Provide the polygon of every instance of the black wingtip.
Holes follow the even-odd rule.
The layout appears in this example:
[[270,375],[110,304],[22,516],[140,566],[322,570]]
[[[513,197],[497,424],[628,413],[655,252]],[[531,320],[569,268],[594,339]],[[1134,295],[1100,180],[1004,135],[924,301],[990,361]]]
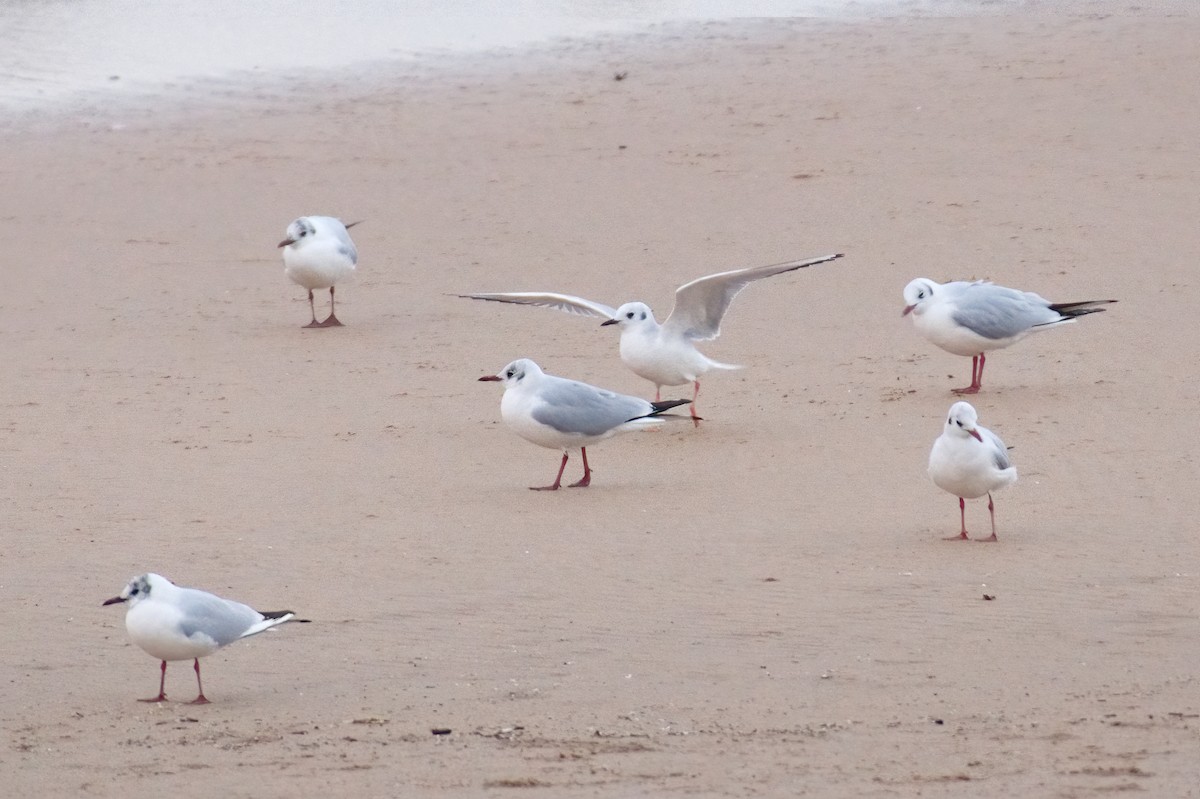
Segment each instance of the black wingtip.
[[1096,313],[1105,312],[1106,308],[1090,307],[1057,307],[1051,306],[1051,310],[1055,310],[1063,317],[1067,319],[1072,319]]
[[658,415],[670,409],[684,405],[691,404],[692,400],[670,400],[666,401],[661,401],[651,402],[654,412],[650,416]]
[[1056,303],[1049,305],[1050,309],[1069,317],[1094,312],[1101,312],[1106,309],[1091,307],[1096,305],[1111,304],[1118,302],[1115,298],[1106,300],[1099,300],[1063,303]]
[[[288,615],[294,615],[294,612],[289,610],[283,610],[279,611],[258,611],[265,619],[278,619]],[[293,618],[288,622],[308,623],[312,620],[302,619],[297,619]]]

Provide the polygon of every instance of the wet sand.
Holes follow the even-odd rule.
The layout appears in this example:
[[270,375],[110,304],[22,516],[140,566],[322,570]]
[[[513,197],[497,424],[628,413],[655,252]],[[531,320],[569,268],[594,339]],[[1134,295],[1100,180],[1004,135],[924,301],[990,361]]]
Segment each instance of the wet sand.
[[[738,22],[683,27],[652,37],[608,38],[391,76],[310,77],[209,98],[108,109],[2,133],[0,215],[7,241],[0,315],[7,375],[0,397],[0,462],[4,471],[2,771],[13,795],[430,796],[996,796],[1196,795],[1200,613],[1195,446],[1200,130],[1200,19],[1100,3],[1075,11],[942,19]],[[554,312],[471,303],[451,293],[556,289],[614,304],[640,298],[665,315],[675,286],[709,272],[842,251],[847,258],[747,288],[706,353],[748,368],[704,380],[699,430],[685,422],[594,447],[592,488],[540,494],[559,457],[516,438],[499,420],[499,389],[475,379],[525,355],[549,371],[647,397],[652,388],[620,365],[613,331]],[[976,408],[1011,447],[1021,481],[996,496],[998,544],[956,543],[958,504],[925,477],[927,452],[971,363],[933,348],[900,317],[903,285],[915,278],[989,278],[1063,301],[1118,297],[1109,311],[1033,337],[991,358]],[[154,691],[158,664],[127,641],[120,611],[99,604],[146,570],[271,610],[285,605],[314,620],[233,645],[204,661],[207,706],[137,704]],[[338,291],[341,330],[308,330],[304,291],[285,281],[276,245],[290,219],[306,212],[359,220],[360,278]],[[187,701],[196,687],[187,662],[168,669],[167,695]],[[986,535],[986,506],[968,505],[968,528]]]

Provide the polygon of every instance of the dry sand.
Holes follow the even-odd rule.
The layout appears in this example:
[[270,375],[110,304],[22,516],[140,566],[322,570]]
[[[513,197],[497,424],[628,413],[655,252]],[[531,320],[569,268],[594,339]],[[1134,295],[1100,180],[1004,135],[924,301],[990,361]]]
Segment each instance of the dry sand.
[[[0,152],[5,372],[0,415],[4,523],[1,771],[10,796],[991,796],[1199,795],[1200,733],[1196,372],[1200,196],[1200,17],[1093,4],[1074,12],[860,22],[729,22],[563,46],[364,81],[310,77],[204,102],[171,99],[8,128]],[[707,379],[699,406],[708,423],[625,437],[594,448],[591,489],[532,494],[553,475],[559,456],[519,440],[499,422],[499,390],[475,379],[525,355],[557,373],[645,396],[651,387],[620,366],[614,333],[557,313],[472,303],[446,295],[469,290],[558,289],[613,303],[642,298],[664,315],[674,286],[705,273],[833,251],[847,258],[747,289],[708,354],[749,368]],[[900,317],[902,286],[911,278],[988,277],[1063,300],[1119,297],[1111,310],[996,353],[975,406],[1011,446],[1022,481],[997,497],[999,544],[956,544],[957,503],[926,479],[926,455],[970,363],[932,348]],[[232,646],[205,661],[207,707],[138,704],[157,684],[157,664],[127,640],[120,611],[99,603],[146,569],[266,608],[288,606],[315,620]],[[360,278],[338,295],[344,329],[307,331],[304,292],[284,280],[276,242],[302,212],[359,219]],[[168,670],[167,694],[190,700],[193,674],[184,662]],[[986,507],[973,502],[968,527],[986,533]]]

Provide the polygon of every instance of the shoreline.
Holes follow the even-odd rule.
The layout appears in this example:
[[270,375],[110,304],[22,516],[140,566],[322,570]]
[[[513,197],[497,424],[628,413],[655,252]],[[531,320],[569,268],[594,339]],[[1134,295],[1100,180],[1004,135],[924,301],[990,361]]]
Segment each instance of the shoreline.
[[[859,3],[824,0],[772,0],[739,4],[737,16],[723,3],[695,4],[665,14],[629,5],[622,16],[602,3],[566,12],[535,0],[538,13],[519,4],[508,14],[490,15],[466,4],[457,15],[430,13],[418,4],[389,8],[366,6],[360,19],[337,12],[346,10],[324,4],[294,4],[291,17],[272,14],[269,6],[256,11],[218,1],[194,10],[178,9],[165,19],[144,13],[117,29],[98,27],[107,48],[98,50],[90,37],[72,37],[52,8],[38,13],[0,12],[0,27],[10,26],[9,51],[0,66],[8,81],[0,87],[0,104],[14,109],[117,97],[105,87],[144,95],[173,87],[191,87],[208,80],[241,80],[255,72],[272,75],[371,70],[380,64],[417,61],[426,58],[472,58],[498,52],[554,48],[573,39],[633,35],[661,27],[741,20],[805,18],[841,21],[949,15],[960,16],[1012,13],[1038,4],[1007,0],[979,5],[966,0],[868,0]],[[125,0],[96,0],[80,4],[79,14],[96,24],[95,14],[126,18],[131,9]],[[219,46],[206,40],[204,30],[216,19],[235,30],[222,32]],[[122,51],[140,53],[134,63],[112,56]],[[177,40],[177,29],[195,29],[195,36]],[[123,47],[121,31],[138,39]],[[314,36],[313,23],[326,34]]]
[[[1111,0],[1085,0],[1064,12],[1038,0],[1028,0],[1019,7],[1001,4],[970,5],[959,0],[943,3],[954,13],[946,14],[934,1],[929,9],[915,3],[877,12],[867,9],[861,14],[784,17],[733,17],[706,19],[620,20],[623,29],[556,34],[549,39],[475,49],[436,48],[410,51],[394,56],[330,66],[295,67],[278,69],[237,69],[218,76],[164,77],[132,89],[122,77],[120,86],[104,92],[95,87],[61,91],[58,95],[41,100],[19,96],[0,102],[0,137],[78,124],[84,126],[122,125],[121,118],[143,119],[161,113],[174,116],[229,108],[252,102],[287,103],[295,95],[286,88],[295,84],[320,91],[344,91],[348,83],[363,81],[349,96],[368,97],[400,81],[433,82],[480,79],[505,72],[556,63],[571,68],[577,59],[614,50],[627,51],[630,57],[652,57],[651,47],[686,47],[689,37],[769,37],[771,28],[815,27],[835,31],[843,27],[952,19],[999,19],[1037,16],[1085,18],[1130,11],[1124,4]],[[1183,0],[1168,0],[1155,6],[1137,8],[1134,17],[1196,16],[1200,11]]]

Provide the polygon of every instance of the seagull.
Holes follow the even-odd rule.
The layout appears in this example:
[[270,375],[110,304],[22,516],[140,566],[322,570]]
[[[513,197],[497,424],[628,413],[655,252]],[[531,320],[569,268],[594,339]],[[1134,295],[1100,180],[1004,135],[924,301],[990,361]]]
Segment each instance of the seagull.
[[132,641],[152,656],[161,660],[160,692],[156,697],[138,701],[165,702],[165,675],[168,661],[193,659],[199,694],[190,704],[209,704],[202,690],[199,659],[239,639],[251,636],[288,621],[307,622],[303,619],[295,619],[292,611],[258,612],[246,605],[196,589],[180,587],[158,574],[148,573],[132,579],[120,594],[103,602],[104,606],[128,602],[125,623]]
[[974,407],[964,400],[951,405],[943,432],[935,441],[930,453],[928,473],[937,486],[959,498],[961,521],[961,533],[946,540],[968,540],[965,524],[965,498],[975,499],[987,494],[993,534],[983,541],[996,541],[994,506],[991,493],[1017,481],[1017,470],[1010,463],[1006,447],[1000,438],[988,429],[977,424],[978,415]]
[[693,383],[692,418],[698,423],[696,403],[700,386],[698,378],[713,369],[734,370],[743,367],[718,362],[707,357],[696,349],[694,342],[714,339],[719,336],[722,319],[734,298],[753,281],[842,258],[840,253],[810,259],[722,272],[695,279],[677,288],[674,308],[662,324],[656,320],[650,307],[643,302],[629,302],[616,308],[571,295],[541,292],[491,293],[457,295],[464,298],[546,307],[573,314],[606,319],[600,326],[617,325],[621,328],[620,355],[627,368],[656,385],[655,401],[660,401],[662,387]]
[[584,383],[547,374],[532,360],[522,358],[509,363],[499,374],[482,376],[479,380],[502,382],[505,390],[501,405],[501,417],[518,435],[539,446],[564,451],[554,484],[530,490],[558,490],[571,450],[580,449],[584,467],[583,478],[568,487],[588,487],[591,475],[585,448],[618,433],[658,426],[660,417],[669,409],[690,403],[690,400],[649,401],[631,396],[619,394]]
[[[285,238],[277,246],[283,249],[285,274],[294,282],[307,289],[312,320],[305,328],[315,328],[343,326],[334,313],[334,284],[353,275],[357,265],[357,250],[348,232],[357,222],[346,225],[334,217],[322,216],[299,217],[288,225]],[[316,321],[313,289],[329,288],[331,308],[329,316],[321,322]]]
[[1092,306],[1113,303],[1117,300],[1099,300],[1064,303],[1053,303],[1034,293],[994,285],[987,281],[938,283],[925,278],[917,278],[904,288],[905,307],[901,316],[911,315],[916,329],[934,344],[953,354],[972,357],[972,382],[968,387],[953,390],[958,394],[975,394],[980,390],[986,351],[1008,347],[1033,332],[1072,322],[1078,317],[1106,310]]

